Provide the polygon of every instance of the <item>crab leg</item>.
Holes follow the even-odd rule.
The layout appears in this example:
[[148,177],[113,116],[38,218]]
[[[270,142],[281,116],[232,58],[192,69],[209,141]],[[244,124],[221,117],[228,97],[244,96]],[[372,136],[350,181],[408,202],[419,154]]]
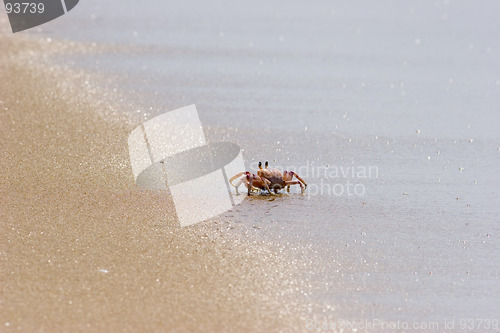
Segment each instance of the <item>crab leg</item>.
[[251,173],[247,173],[246,175],[246,179],[248,186],[247,184],[248,188],[248,196],[252,195],[251,194],[251,190],[253,182],[253,177],[249,174]]
[[241,172],[235,175],[236,176],[231,177],[229,181],[231,185],[233,185],[235,187],[239,187],[241,184],[241,180],[238,184],[238,186],[234,185],[233,182],[236,179],[240,177],[246,173],[247,172]]
[[265,187],[269,194],[270,193],[272,196],[273,194],[270,189],[269,187],[269,183],[270,184],[272,183],[268,180],[264,178],[262,178],[263,182]]
[[274,194],[270,191],[269,187],[270,181],[264,178],[258,176],[254,174],[247,172],[246,177],[246,181],[248,184],[248,195],[251,195],[250,194],[253,189],[257,189],[259,190],[265,188],[271,195]]
[[[299,175],[292,171],[289,172],[293,175],[291,176],[294,176],[304,185],[304,189],[307,188],[307,184]],[[302,189],[302,186],[301,187]]]
[[305,189],[303,184],[299,181],[285,181],[285,186],[287,190],[288,193],[289,191],[289,189],[291,185],[296,185],[298,184],[301,188],[301,192],[303,193]]
[[[260,189],[259,188],[250,186],[247,180],[247,177],[241,177],[246,174],[251,174],[248,172],[241,172],[235,175],[236,176],[231,177],[229,181],[232,186],[234,186],[236,191],[236,195],[239,195],[239,190],[238,190],[242,183],[250,190],[252,191],[256,191]],[[238,182],[235,184],[232,182],[236,179],[238,179]]]
[[[229,181],[231,185],[235,187],[236,195],[239,195],[239,189],[238,191],[239,186],[243,183],[243,180],[240,178],[236,185],[234,184],[233,183],[234,180],[244,175],[245,173],[246,172],[241,172],[235,175],[236,176],[231,177]],[[247,186],[247,184],[244,185]]]

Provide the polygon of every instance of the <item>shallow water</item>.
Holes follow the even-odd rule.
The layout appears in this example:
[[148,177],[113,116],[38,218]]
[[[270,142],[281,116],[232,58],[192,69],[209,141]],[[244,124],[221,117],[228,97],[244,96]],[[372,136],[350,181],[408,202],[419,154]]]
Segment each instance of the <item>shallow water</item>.
[[499,168],[500,164],[500,75],[500,25],[495,15],[500,7],[494,0],[479,5],[471,1],[398,2],[394,1],[332,4],[326,1],[307,6],[296,2],[285,5],[256,2],[246,6],[228,2],[206,3],[151,1],[148,6],[86,0],[66,16],[27,34],[89,43],[109,47],[103,51],[57,58],[74,67],[117,77],[116,87],[125,97],[122,112],[142,121],[182,106],[196,103],[208,141],[230,141],[242,146],[247,168],[255,171],[257,161],[269,160],[271,165],[298,171],[310,185],[303,196],[295,188],[290,195],[252,197],[217,219],[235,226],[227,232],[257,237],[304,256],[313,268],[302,272],[312,291],[302,299],[314,305],[313,317],[320,320],[331,318],[421,321],[478,318],[499,320],[500,270],[496,264],[500,258]]

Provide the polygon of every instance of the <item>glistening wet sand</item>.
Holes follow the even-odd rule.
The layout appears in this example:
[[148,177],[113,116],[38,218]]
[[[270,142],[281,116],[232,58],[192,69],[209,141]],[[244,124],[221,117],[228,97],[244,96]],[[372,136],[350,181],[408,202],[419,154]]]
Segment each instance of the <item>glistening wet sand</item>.
[[114,110],[113,98],[92,87],[92,76],[42,65],[47,45],[20,37],[15,39],[2,36],[0,40],[1,51],[0,72],[2,77],[0,91],[0,228],[0,268],[1,284],[0,323],[2,330],[12,329],[20,331],[151,331],[168,329],[172,331],[275,331],[299,325],[299,312],[306,310],[298,302],[297,294],[301,287],[299,283],[289,283],[294,277],[294,269],[286,264],[285,255],[269,245],[251,239],[228,234],[229,224],[218,220],[185,228],[179,228],[167,193],[140,190],[135,186],[129,166],[126,137],[135,124]]

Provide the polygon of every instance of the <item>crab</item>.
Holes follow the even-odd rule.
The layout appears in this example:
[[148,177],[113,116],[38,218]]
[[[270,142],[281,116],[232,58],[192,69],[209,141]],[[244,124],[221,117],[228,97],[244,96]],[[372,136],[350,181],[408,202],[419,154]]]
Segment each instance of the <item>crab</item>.
[[[239,194],[238,189],[242,182],[248,190],[248,196],[253,192],[265,190],[272,194],[277,194],[279,190],[286,188],[289,193],[291,185],[300,185],[302,194],[307,187],[307,183],[298,175],[293,171],[284,171],[283,173],[279,170],[275,168],[268,169],[268,163],[266,160],[264,169],[262,166],[262,162],[259,162],[259,169],[255,175],[247,171],[241,172],[232,177],[229,181],[235,187],[237,196]],[[239,179],[235,186],[232,182],[237,179]],[[293,180],[294,177],[299,180]]]
[[[261,191],[266,190],[271,193],[269,186],[272,182],[255,174],[245,171],[246,172],[241,172],[232,177],[229,181],[234,186],[236,190],[236,194],[239,195],[239,186],[243,183],[248,190],[248,196],[253,192]],[[233,180],[240,178],[236,184],[233,184]]]

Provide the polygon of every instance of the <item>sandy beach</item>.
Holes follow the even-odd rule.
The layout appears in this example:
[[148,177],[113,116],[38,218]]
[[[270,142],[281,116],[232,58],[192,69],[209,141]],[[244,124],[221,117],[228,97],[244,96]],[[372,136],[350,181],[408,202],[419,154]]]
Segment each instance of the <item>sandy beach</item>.
[[[250,6],[226,1],[185,3],[157,0],[146,6],[114,0],[85,0],[64,16],[25,32],[11,34],[5,17],[0,12],[0,331],[37,332],[150,332],[277,332],[498,331],[500,299],[500,209],[500,138],[498,128],[500,99],[498,1],[485,1],[481,6],[472,1],[402,2],[390,0],[357,3],[320,1],[313,5],[293,1],[285,5],[258,0]],[[276,196],[253,195],[219,216],[181,228],[169,190],[143,190],[135,184],[127,141],[132,130],[161,114],[195,103],[207,142],[222,142],[240,146],[245,169],[255,173],[260,161],[285,170],[296,170],[309,184],[303,195],[298,187]]]
[[112,97],[90,87],[91,76],[44,66],[45,46],[41,41],[7,38],[0,38],[2,85],[0,89],[1,191],[0,273],[2,277],[0,311],[1,331],[162,331],[166,329],[177,332],[208,331],[276,331],[298,325],[298,313],[305,310],[297,301],[298,286],[290,286],[285,282],[293,278],[294,270],[286,265],[285,255],[273,247],[249,238],[233,237],[225,231],[231,226],[219,220],[182,229],[176,222],[171,200],[165,192],[140,190],[135,185],[129,165],[126,138],[135,124],[114,111]]

